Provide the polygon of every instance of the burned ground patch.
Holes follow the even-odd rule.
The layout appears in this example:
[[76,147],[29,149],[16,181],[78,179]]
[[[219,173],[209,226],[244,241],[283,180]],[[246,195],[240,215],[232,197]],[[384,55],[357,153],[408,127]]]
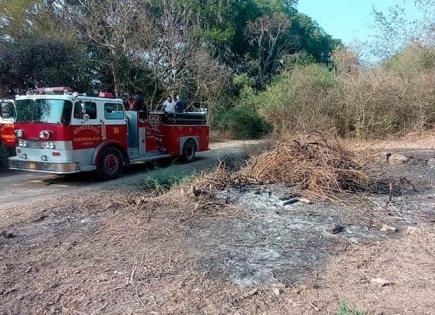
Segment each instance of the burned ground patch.
[[363,243],[372,240],[379,240],[386,237],[368,220],[356,220],[357,216],[346,215],[345,208],[326,202],[308,205],[301,202],[287,206],[279,196],[286,190],[285,186],[274,185],[261,192],[255,187],[241,191],[237,189],[230,189],[219,194],[219,198],[236,204],[245,211],[238,217],[227,219],[223,217],[211,220],[192,222],[189,235],[192,241],[205,254],[197,266],[212,277],[224,278],[241,287],[252,287],[280,283],[288,286],[292,286],[311,272],[323,266],[331,254],[335,254],[349,244]]

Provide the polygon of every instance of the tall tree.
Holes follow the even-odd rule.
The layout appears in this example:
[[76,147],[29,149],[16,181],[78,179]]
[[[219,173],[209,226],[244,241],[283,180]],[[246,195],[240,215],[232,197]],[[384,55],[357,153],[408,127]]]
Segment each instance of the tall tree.
[[256,55],[256,63],[258,83],[260,87],[264,87],[267,81],[269,75],[275,73],[279,65],[282,61],[283,56],[292,44],[291,39],[287,35],[291,26],[291,22],[288,16],[283,13],[276,13],[269,16],[263,16],[254,21],[249,23],[247,27],[247,32],[252,46],[254,47]]

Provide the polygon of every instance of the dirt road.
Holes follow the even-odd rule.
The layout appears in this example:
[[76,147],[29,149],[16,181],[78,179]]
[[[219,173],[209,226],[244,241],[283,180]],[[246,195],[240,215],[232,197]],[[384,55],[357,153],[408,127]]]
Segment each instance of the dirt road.
[[[144,182],[147,177],[155,176],[163,172],[151,164],[137,164],[126,169],[123,177],[116,180],[105,182],[100,182],[95,179],[93,174],[82,174],[72,177],[68,177],[35,173],[6,171],[0,174],[0,202],[1,208],[17,206],[18,207],[40,200],[45,200],[63,195],[70,195],[77,192],[95,191],[101,188],[118,190],[122,189],[127,190]],[[194,163],[188,164],[175,164],[170,167],[165,169],[164,173],[175,174],[180,173],[186,176],[210,169],[221,159],[225,156],[233,154],[240,154],[244,147],[253,142],[245,141],[226,141],[228,142],[215,143],[210,146],[211,150],[197,155],[197,159]]]

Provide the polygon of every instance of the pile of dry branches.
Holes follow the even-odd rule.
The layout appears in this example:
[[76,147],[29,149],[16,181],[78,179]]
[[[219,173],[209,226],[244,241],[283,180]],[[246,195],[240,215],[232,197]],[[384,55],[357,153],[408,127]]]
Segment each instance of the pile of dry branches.
[[230,172],[222,165],[213,173],[206,177],[206,184],[216,189],[224,189],[229,186],[238,187],[260,184],[284,183],[299,191],[317,198],[328,200],[338,200],[337,194],[345,192],[354,192],[368,189],[370,182],[370,178],[361,165],[355,161],[352,154],[340,147],[337,141],[329,142],[319,136],[313,139],[297,140],[282,140],[277,142],[268,150],[249,159],[246,166],[237,172]]
[[295,140],[278,142],[273,149],[250,159],[246,168],[241,171],[241,175],[247,178],[252,182],[261,183],[287,183],[306,191],[315,196],[325,199],[332,199],[333,195],[337,193],[358,191],[367,187],[369,183],[369,176],[364,172],[359,164],[355,162],[351,153],[341,148],[337,142],[331,144],[324,139],[316,139],[313,141],[301,141]]

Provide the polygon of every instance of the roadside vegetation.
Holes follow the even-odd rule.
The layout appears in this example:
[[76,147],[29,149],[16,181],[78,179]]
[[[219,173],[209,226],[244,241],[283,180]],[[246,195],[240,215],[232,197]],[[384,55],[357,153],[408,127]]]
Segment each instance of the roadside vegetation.
[[363,66],[351,51],[344,49],[337,49],[333,55],[334,67],[310,62],[306,64],[290,65],[263,91],[257,93],[252,97],[246,99],[243,105],[247,108],[256,108],[259,116],[279,134],[316,131],[326,132],[344,137],[367,138],[382,138],[393,134],[409,132],[431,128],[434,122],[435,98],[435,48],[414,44],[377,66],[373,67]]
[[144,190],[156,195],[164,193],[171,189],[175,189],[182,186],[187,185],[194,181],[198,176],[198,174],[186,171],[186,172],[178,171],[172,172],[167,169],[160,169],[155,171],[153,176],[147,176],[141,186]]
[[361,311],[356,310],[349,307],[347,303],[343,302],[342,304],[341,302],[339,309],[337,313],[337,315],[366,315],[366,313]]

